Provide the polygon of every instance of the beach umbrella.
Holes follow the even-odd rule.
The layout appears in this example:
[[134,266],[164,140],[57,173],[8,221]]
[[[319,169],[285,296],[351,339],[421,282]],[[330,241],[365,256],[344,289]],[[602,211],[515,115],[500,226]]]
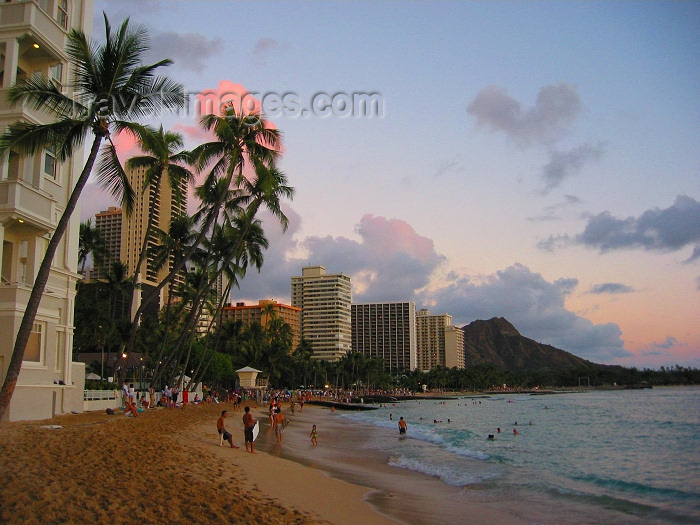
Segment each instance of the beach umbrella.
[[86,381],[87,380],[100,380],[101,378],[100,376],[95,373],[90,373],[85,376]]

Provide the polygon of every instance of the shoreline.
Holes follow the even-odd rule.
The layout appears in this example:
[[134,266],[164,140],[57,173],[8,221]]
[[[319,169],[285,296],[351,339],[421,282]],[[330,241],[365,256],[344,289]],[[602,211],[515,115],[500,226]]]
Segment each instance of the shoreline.
[[[327,408],[306,404],[304,410],[293,415],[283,406],[284,413],[291,421],[286,430],[282,446],[276,445],[272,431],[265,419],[266,413],[262,408],[254,415],[262,420],[260,449],[278,458],[295,462],[306,467],[326,472],[332,478],[346,481],[366,489],[365,499],[377,512],[406,524],[427,525],[464,522],[467,515],[471,523],[499,525],[505,523],[513,525],[528,523],[521,515],[518,508],[475,489],[447,485],[437,478],[405,469],[389,466],[389,460],[392,446],[400,444],[398,432],[383,432],[379,429],[349,422]],[[364,446],[371,437],[387,441],[387,451],[379,452]],[[319,446],[315,447],[310,444],[309,433],[313,424],[317,424]]]
[[[457,523],[470,516],[470,522],[484,524],[525,524],[522,518],[497,501],[483,502],[465,496],[465,489],[447,486],[432,477],[388,466],[386,454],[369,453],[361,447],[373,434],[360,425],[351,425],[326,408],[307,406],[293,415],[285,410],[291,421],[284,434],[284,443],[277,446],[263,407],[251,405],[252,413],[262,423],[255,456],[244,451],[241,411],[234,412],[232,406],[224,403],[178,409],[156,409],[142,413],[136,418],[95,412],[59,415],[50,420],[13,422],[0,424],[0,469],[5,481],[0,487],[0,522],[61,523],[103,522],[186,523],[229,521],[254,524],[269,523],[353,525],[359,523],[374,525]],[[224,409],[228,410],[227,427],[239,449],[220,447],[215,421]],[[319,447],[311,447],[309,435],[313,422],[319,427]]]

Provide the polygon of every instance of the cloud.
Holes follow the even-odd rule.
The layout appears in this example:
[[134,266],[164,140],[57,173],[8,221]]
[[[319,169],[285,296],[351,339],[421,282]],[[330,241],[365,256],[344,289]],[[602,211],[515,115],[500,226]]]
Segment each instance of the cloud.
[[562,279],[552,282],[546,281],[540,274],[534,273],[521,264],[517,264],[474,282],[467,277],[453,276],[454,280],[441,288],[424,292],[421,298],[424,304],[430,304],[453,315],[455,324],[462,325],[477,319],[488,319],[492,317],[505,317],[525,336],[570,352],[595,362],[604,363],[632,355],[624,347],[619,326],[614,323],[596,324],[566,309],[564,300],[578,285],[577,279]]
[[313,265],[323,265],[329,273],[342,273],[351,276],[353,284],[353,301],[366,302],[400,300],[411,300],[419,289],[427,285],[430,276],[438,266],[444,262],[444,257],[435,252],[433,241],[416,233],[414,229],[404,221],[369,215],[362,216],[355,230],[360,237],[359,241],[342,237],[324,237],[312,236],[299,240],[294,238],[301,224],[298,215],[290,209],[290,224],[285,236],[271,218],[264,219],[264,226],[271,248],[266,253],[264,266],[260,274],[251,274],[241,281],[241,288],[237,295],[250,300],[265,297],[281,297],[288,301],[290,293],[290,277],[301,274],[302,266]]
[[259,39],[255,44],[251,52],[252,57],[258,65],[267,65],[268,60],[284,52],[287,46],[281,43],[275,39],[270,37],[265,37]]
[[262,298],[272,298],[285,302],[290,300],[290,278],[300,274],[304,265],[323,265],[329,273],[344,273],[352,278],[354,302],[414,301],[418,307],[451,314],[456,325],[461,326],[473,320],[504,316],[525,335],[540,342],[550,344],[592,361],[604,363],[632,355],[624,347],[619,326],[614,323],[596,324],[566,309],[565,300],[578,286],[577,279],[567,278],[549,282],[523,265],[517,264],[479,280],[449,272],[447,284],[432,286],[430,280],[446,259],[436,252],[432,240],[420,235],[405,221],[369,215],[363,216],[356,227],[359,240],[333,236],[297,238],[302,222],[295,211],[284,209],[290,220],[287,233],[283,235],[275,220],[263,213],[263,225],[270,244],[262,270],[259,274],[252,269],[241,281],[240,290],[235,291],[233,301],[257,301]]
[[581,111],[581,102],[575,85],[561,83],[556,85],[548,85],[541,88],[534,106],[524,111],[519,102],[507,94],[504,88],[496,86],[489,86],[481,90],[467,108],[467,112],[476,119],[476,125],[497,132],[502,132],[521,147],[529,146],[534,143],[551,144],[561,139],[566,133]]
[[693,252],[686,262],[692,262],[700,258],[700,244],[694,246]]
[[220,81],[216,88],[209,88],[201,90],[196,94],[195,111],[197,118],[209,114],[220,114],[223,106],[233,106],[238,114],[244,113],[259,112],[261,109],[261,102],[241,84],[224,79]]
[[196,73],[202,73],[208,60],[221,52],[223,41],[219,38],[209,39],[204,34],[194,33],[155,32],[150,39],[150,48],[148,56],[153,60],[159,60],[165,57],[172,59],[175,66]]
[[544,208],[544,212],[542,215],[529,217],[526,220],[534,222],[541,221],[553,221],[561,219],[560,212],[573,206],[578,206],[582,202],[579,197],[572,195],[564,195],[564,201]]
[[603,155],[605,151],[603,142],[594,145],[588,144],[584,144],[565,152],[553,151],[550,154],[550,160],[543,168],[542,176],[545,181],[545,188],[544,193],[548,193],[551,190],[558,187],[564,179],[581,171],[584,165],[592,161],[596,161]]
[[265,56],[278,49],[282,47],[276,39],[268,37],[265,37],[258,40],[253,48],[252,52],[255,56],[260,57]]
[[694,243],[696,244],[692,259],[697,257],[700,241],[700,202],[690,197],[682,195],[677,197],[673,205],[665,209],[654,208],[646,211],[637,218],[631,217],[624,219],[614,218],[608,210],[590,218],[583,232],[575,237],[574,242],[599,249],[601,253],[620,249],[641,248],[646,250],[667,252],[679,250]]
[[607,282],[609,283],[604,283],[593,285],[590,289],[588,293],[593,294],[622,294],[634,292],[634,289],[630,286],[619,283],[615,283]]
[[665,341],[661,342],[653,342],[650,346],[639,353],[643,356],[659,356],[670,355],[672,350],[680,346],[685,346],[680,344],[676,338],[672,336],[668,336]]

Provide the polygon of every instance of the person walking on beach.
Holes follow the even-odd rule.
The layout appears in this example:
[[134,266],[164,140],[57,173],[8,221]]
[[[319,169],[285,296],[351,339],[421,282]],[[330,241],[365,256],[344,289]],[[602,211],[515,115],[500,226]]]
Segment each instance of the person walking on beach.
[[128,386],[126,382],[124,382],[122,388],[122,398],[124,406],[127,407],[129,404],[129,397]]
[[243,417],[244,431],[244,435],[246,451],[251,453],[255,453],[254,451],[253,428],[257,422],[250,413],[250,407],[246,406],[244,410],[245,412]]
[[312,444],[317,446],[318,445],[317,438],[317,428],[315,424],[312,426],[312,430],[310,435],[311,441]]
[[282,413],[281,406],[278,405],[274,417],[275,423],[274,427],[277,440],[277,444],[282,444],[283,433],[285,425],[285,417]]
[[403,417],[400,417],[398,424],[400,435],[404,435],[406,434],[407,426],[406,419],[405,421]]
[[217,421],[217,430],[219,434],[223,436],[223,440],[227,440],[232,448],[239,448],[238,446],[234,445],[232,440],[232,436],[225,428],[225,420],[227,416],[227,411],[223,410],[220,417]]

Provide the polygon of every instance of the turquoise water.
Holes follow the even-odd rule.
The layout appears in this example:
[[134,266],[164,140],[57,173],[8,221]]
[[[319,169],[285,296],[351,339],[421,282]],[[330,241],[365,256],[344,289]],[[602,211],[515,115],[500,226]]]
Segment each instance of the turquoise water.
[[[644,390],[604,391],[549,395],[499,395],[486,398],[463,398],[443,402],[430,400],[400,402],[374,411],[346,413],[342,417],[379,427],[397,429],[398,417],[403,416],[408,422],[408,437],[397,441],[391,452],[390,465],[423,473],[440,479],[448,485],[483,489],[498,494],[516,494],[525,501],[551,500],[612,511],[649,523],[700,523],[700,388],[678,388]],[[494,440],[487,439],[488,434],[494,434]]]

